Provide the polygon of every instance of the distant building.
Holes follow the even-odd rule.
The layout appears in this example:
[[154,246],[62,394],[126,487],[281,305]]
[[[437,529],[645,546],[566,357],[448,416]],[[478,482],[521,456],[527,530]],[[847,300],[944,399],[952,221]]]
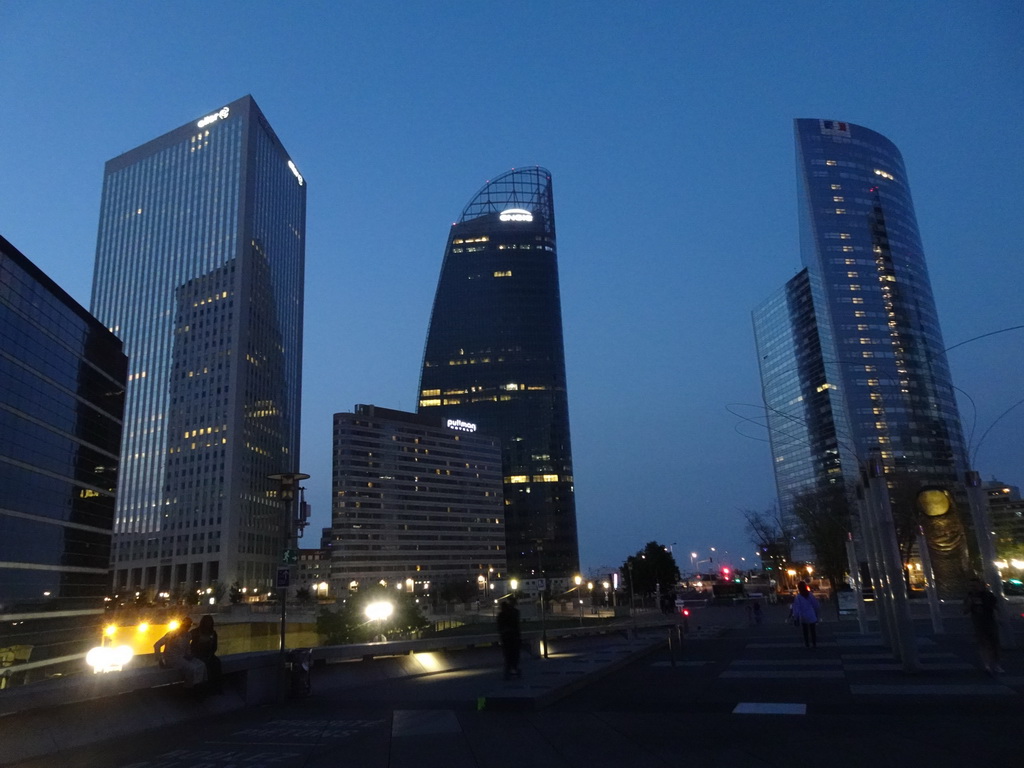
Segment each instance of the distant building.
[[322,548],[298,548],[297,553],[297,571],[294,584],[290,594],[294,594],[296,589],[307,589],[311,596],[328,596],[329,592],[330,566],[331,562],[330,551]]
[[0,237],[0,490],[0,687],[85,668],[84,652],[99,643],[109,587],[109,562],[118,476],[127,363],[119,340],[6,240]]
[[[993,530],[995,531],[994,544],[997,557],[1008,562],[1009,568],[1004,571],[1004,576],[1024,580],[1024,502],[1021,498],[1019,487],[992,480],[982,483],[988,499],[988,507]],[[1015,560],[1019,565],[1012,565]]]
[[436,418],[368,405],[357,405],[353,412],[334,415],[333,493],[331,559],[331,591],[335,595],[353,585],[414,585],[416,591],[449,583],[476,584],[479,576],[499,578],[506,570],[504,515],[502,496],[500,444],[496,438],[480,435],[471,423],[445,424]]
[[579,561],[573,468],[570,437],[551,173],[540,167],[511,170],[488,182],[468,203],[457,222],[451,226],[427,335],[419,393],[419,413],[441,419],[465,420],[477,424],[481,433],[498,436],[502,446],[506,533],[510,574],[522,578],[540,573],[562,578],[578,572]]
[[[880,134],[849,122],[799,118],[795,123],[797,151],[801,254],[804,269],[753,313],[762,386],[782,516],[794,530],[796,500],[835,490],[850,503],[861,465],[873,449],[880,451],[890,489],[912,492],[930,484],[956,490],[967,467],[959,416],[903,160],[897,148]],[[936,570],[955,581],[966,556],[962,511],[953,510],[941,544],[929,533]]]
[[298,471],[305,234],[306,183],[253,99],[246,96],[109,161],[105,168],[91,310],[124,341],[130,364],[113,560],[115,589],[122,593],[185,595],[212,587],[224,598],[233,583],[254,593],[270,590],[283,553],[283,518],[276,482],[267,475]]

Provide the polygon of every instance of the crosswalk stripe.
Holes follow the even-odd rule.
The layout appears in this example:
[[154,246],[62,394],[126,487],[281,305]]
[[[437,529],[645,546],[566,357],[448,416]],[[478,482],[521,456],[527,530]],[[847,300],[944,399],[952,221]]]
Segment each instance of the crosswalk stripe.
[[788,715],[806,715],[806,704],[798,703],[745,702],[738,703],[732,712],[735,714],[765,714]]

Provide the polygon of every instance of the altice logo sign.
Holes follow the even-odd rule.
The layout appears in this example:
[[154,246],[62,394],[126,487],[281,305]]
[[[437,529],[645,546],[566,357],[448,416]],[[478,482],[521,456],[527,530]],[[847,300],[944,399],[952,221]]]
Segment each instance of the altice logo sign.
[[229,107],[225,106],[217,112],[208,115],[197,122],[197,127],[202,128],[219,120],[227,119],[229,115]]
[[475,432],[477,429],[477,424],[467,422],[457,419],[447,419],[447,427],[455,430],[467,432]]
[[528,210],[516,208],[503,210],[499,215],[499,221],[525,222],[533,222],[533,214]]

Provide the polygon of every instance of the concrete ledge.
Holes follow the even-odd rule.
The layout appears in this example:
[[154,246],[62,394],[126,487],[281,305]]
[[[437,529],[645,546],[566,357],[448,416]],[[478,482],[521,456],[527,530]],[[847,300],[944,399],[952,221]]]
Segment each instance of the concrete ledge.
[[[288,690],[280,652],[258,652],[223,657],[224,693],[208,697],[183,687],[180,671],[142,665],[152,662],[152,656],[137,657],[136,666],[117,673],[58,678],[0,692],[0,721],[3,725],[3,762],[14,762],[52,754],[57,763],[61,752],[171,724],[222,714],[263,703],[278,701]],[[486,698],[488,708],[540,708],[596,678],[658,648],[665,638],[649,634],[641,641],[631,641],[633,628],[621,627],[567,628],[547,631],[548,645],[556,650],[544,666],[543,677],[517,689],[501,689]],[[469,636],[314,648],[311,653],[315,664],[331,664],[334,670],[322,680],[327,688],[356,684],[371,679],[409,677],[497,663],[492,649],[499,641],[496,633]],[[597,647],[559,659],[558,641],[582,640],[593,637]],[[535,647],[540,644],[540,631],[524,633],[523,640]],[[639,628],[647,631],[663,628],[660,624]],[[390,663],[378,664],[373,660],[391,658]],[[611,642],[600,645],[601,637],[612,637]],[[313,670],[313,685],[318,686],[318,675]]]

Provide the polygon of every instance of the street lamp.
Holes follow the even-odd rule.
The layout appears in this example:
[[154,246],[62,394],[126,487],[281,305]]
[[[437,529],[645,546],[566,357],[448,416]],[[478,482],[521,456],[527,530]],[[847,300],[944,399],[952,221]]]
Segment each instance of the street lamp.
[[368,604],[365,609],[365,614],[370,621],[377,621],[378,637],[382,642],[387,639],[383,636],[382,627],[383,622],[391,616],[394,610],[393,604],[388,601],[377,601]]
[[581,591],[582,578],[579,574],[574,577],[574,582],[576,586],[577,598],[579,602],[579,616],[581,627],[583,623],[583,603]]
[[291,567],[297,559],[296,549],[297,529],[305,525],[305,504],[303,500],[297,511],[293,506],[296,488],[301,494],[304,489],[298,486],[299,482],[309,479],[310,475],[298,472],[268,474],[267,479],[279,481],[279,498],[282,503],[282,564],[277,567],[276,585],[280,591],[281,610],[280,627],[280,653],[284,654],[286,647],[286,606],[288,589],[291,581]]

